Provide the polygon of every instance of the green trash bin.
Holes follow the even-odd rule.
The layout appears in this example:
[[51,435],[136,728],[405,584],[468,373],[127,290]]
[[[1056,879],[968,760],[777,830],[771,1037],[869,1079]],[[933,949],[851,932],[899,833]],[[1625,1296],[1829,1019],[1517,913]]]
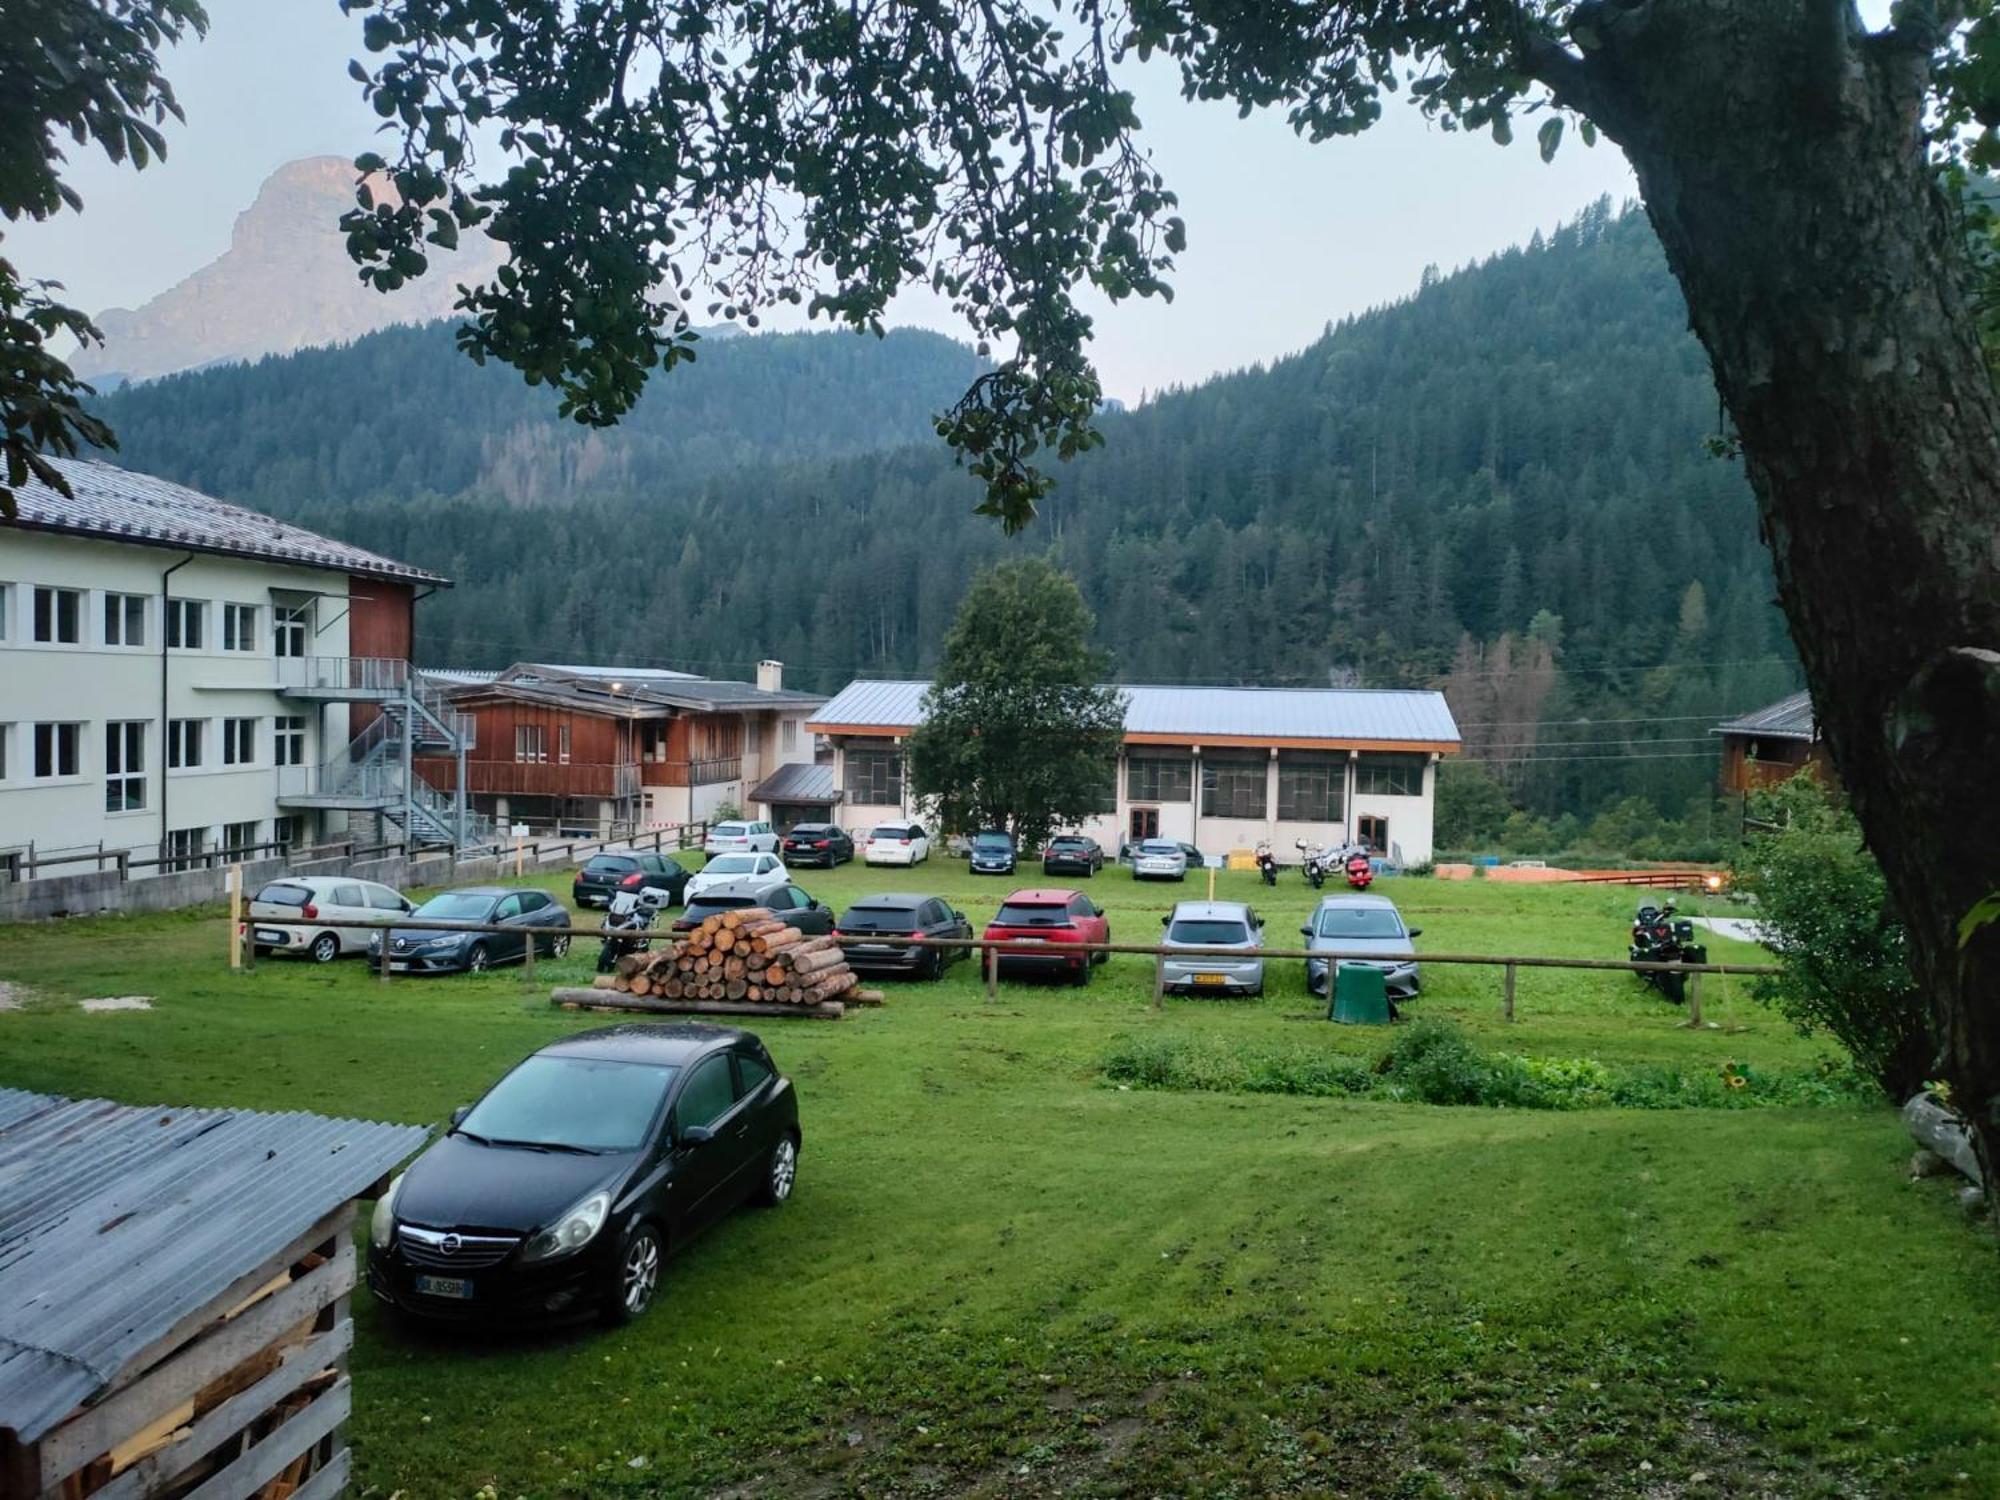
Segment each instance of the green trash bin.
[[1384,973],[1371,965],[1339,964],[1336,969],[1327,1019],[1340,1024],[1387,1025],[1391,1020]]

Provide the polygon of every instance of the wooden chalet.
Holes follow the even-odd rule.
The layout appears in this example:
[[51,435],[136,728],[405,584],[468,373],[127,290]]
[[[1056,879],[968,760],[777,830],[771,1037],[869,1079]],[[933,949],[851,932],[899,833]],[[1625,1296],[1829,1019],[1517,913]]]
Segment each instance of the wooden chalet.
[[1825,783],[1833,783],[1835,776],[1808,693],[1798,692],[1757,711],[1723,723],[1712,730],[1723,739],[1721,782],[1724,790],[1740,794],[1777,784],[1808,768]]

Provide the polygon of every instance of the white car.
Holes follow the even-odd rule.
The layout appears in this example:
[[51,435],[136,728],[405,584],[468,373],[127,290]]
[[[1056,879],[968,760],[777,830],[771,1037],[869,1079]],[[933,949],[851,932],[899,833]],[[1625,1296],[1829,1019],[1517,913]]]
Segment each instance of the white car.
[[930,842],[924,829],[919,823],[883,823],[872,829],[863,845],[863,860],[866,865],[902,865],[913,866],[927,859],[930,851]]
[[365,956],[371,933],[415,911],[414,905],[393,889],[377,883],[345,877],[283,877],[260,888],[250,899],[245,925],[250,931],[254,951],[260,955],[281,952],[301,953],[321,964],[345,955]]
[[1185,880],[1189,865],[1188,854],[1179,843],[1167,840],[1149,839],[1140,843],[1134,851],[1133,874],[1136,879],[1159,879]]
[[703,868],[688,881],[685,892],[685,903],[692,903],[708,890],[726,886],[734,893],[765,896],[789,884],[790,874],[783,862],[775,853],[725,853],[711,858]]
[[711,826],[703,846],[704,852],[710,856],[740,852],[778,852],[779,836],[769,822],[736,820],[716,823]]

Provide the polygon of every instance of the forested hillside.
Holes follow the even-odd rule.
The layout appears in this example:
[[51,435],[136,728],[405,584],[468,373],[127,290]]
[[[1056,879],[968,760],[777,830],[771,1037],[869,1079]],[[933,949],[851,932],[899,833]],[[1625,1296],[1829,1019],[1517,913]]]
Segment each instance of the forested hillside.
[[668,485],[742,465],[825,458],[922,441],[939,406],[958,396],[984,365],[968,348],[934,333],[896,329],[880,339],[857,334],[743,337],[719,328],[700,344],[696,362],[652,383],[637,409],[616,429],[589,429],[559,418],[549,389],[529,387],[511,367],[475,365],[455,349],[450,324],[386,329],[344,345],[192,372],[120,390],[95,403],[120,436],[120,461],[289,518],[321,514],[328,503],[388,498],[402,504],[458,495],[523,505],[567,503],[579,497],[648,499]]
[[971,354],[932,336],[904,333],[876,346],[839,335],[731,341],[657,384],[627,431],[570,433],[510,373],[469,370],[435,332],[393,332],[338,350],[162,382],[105,405],[128,444],[123,461],[306,520],[323,530],[447,572],[459,587],[425,606],[424,656],[461,667],[532,657],[651,662],[723,674],[775,654],[795,684],[833,689],[854,675],[927,672],[967,578],[1010,549],[1045,547],[1077,575],[1125,680],[1447,685],[1477,759],[1533,809],[1590,813],[1628,793],[1675,817],[1712,783],[1712,718],[1756,706],[1793,686],[1795,675],[1741,468],[1704,450],[1719,418],[1704,362],[1645,219],[1600,205],[1543,240],[1425,284],[1413,298],[1334,326],[1299,355],[1106,416],[1104,448],[1067,467],[1041,522],[1013,542],[973,512],[976,488],[934,441],[828,458],[919,427],[971,374]]

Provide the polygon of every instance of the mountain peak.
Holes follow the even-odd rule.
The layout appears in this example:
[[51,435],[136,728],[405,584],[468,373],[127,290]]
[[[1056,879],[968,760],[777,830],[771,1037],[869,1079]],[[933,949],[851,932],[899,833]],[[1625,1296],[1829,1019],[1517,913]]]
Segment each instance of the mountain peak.
[[[360,281],[337,223],[352,202],[356,176],[352,163],[335,156],[316,156],[285,163],[264,179],[253,202],[236,218],[228,251],[137,309],[110,308],[97,317],[107,342],[79,351],[72,364],[84,378],[146,379],[220,362],[239,361],[349,340],[393,324],[425,322],[450,315],[460,282],[483,279],[499,265],[501,248],[483,235],[468,235],[457,252],[431,249],[432,271],[392,294],[379,293]],[[394,190],[385,177],[370,182],[380,200],[395,202]]]

